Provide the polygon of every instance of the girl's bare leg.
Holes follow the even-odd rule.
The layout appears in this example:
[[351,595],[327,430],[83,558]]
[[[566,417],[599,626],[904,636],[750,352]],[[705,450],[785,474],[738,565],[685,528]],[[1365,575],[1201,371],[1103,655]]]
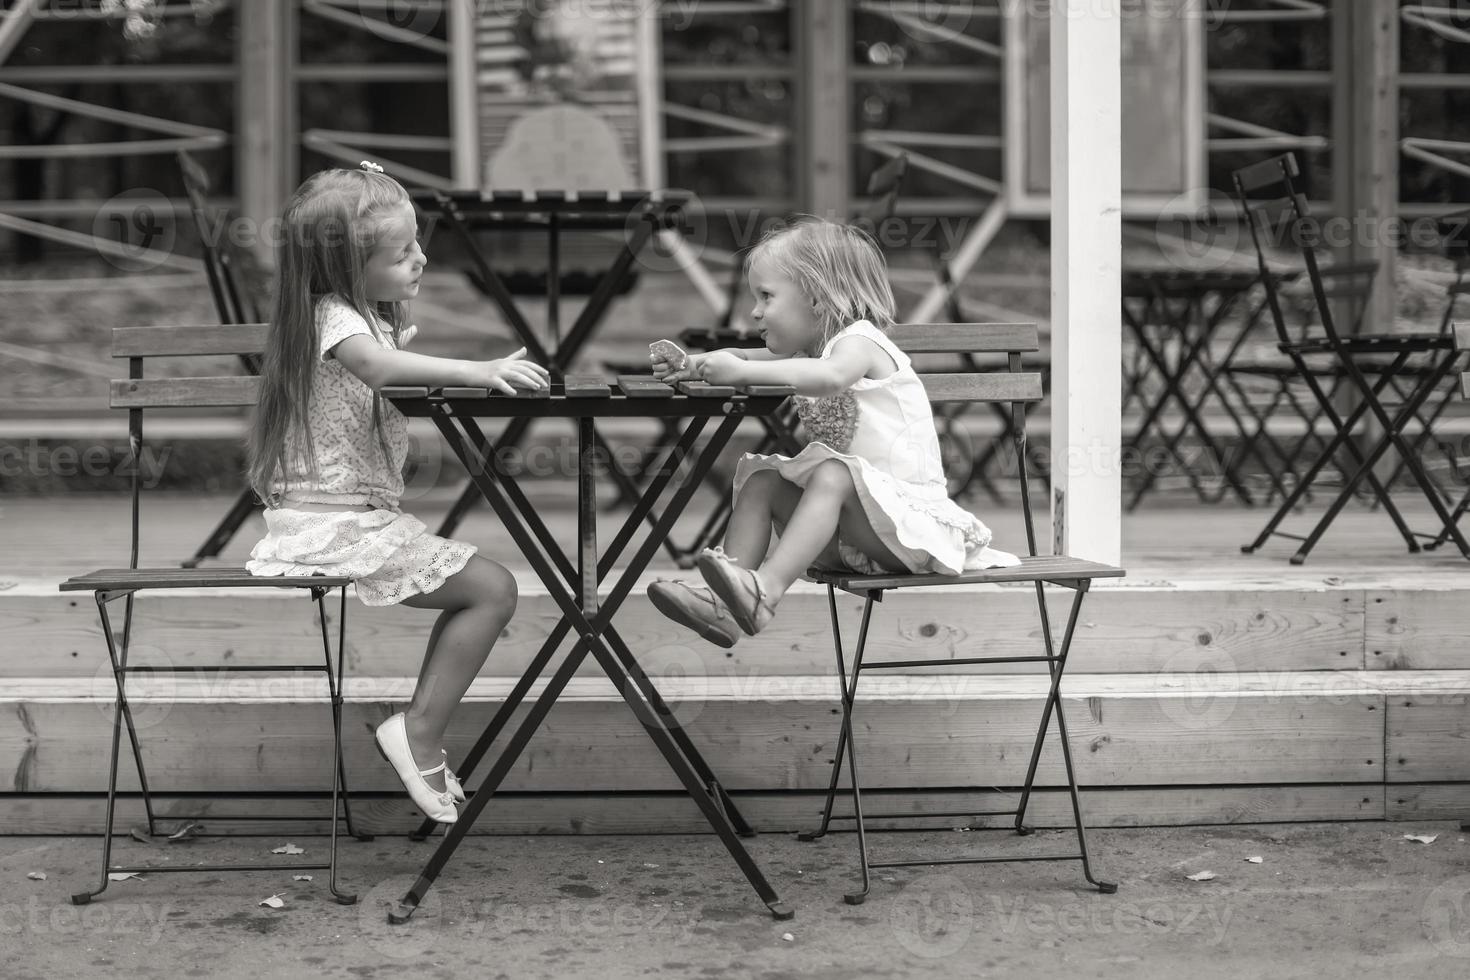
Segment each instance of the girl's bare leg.
[[830,547],[840,527],[845,539],[884,566],[899,571],[905,567],[873,531],[863,511],[850,473],[845,465],[834,460],[822,463],[812,473],[796,507],[785,524],[781,538],[767,561],[759,567],[759,577],[773,604]]
[[801,499],[801,488],[784,479],[775,470],[761,470],[749,477],[736,496],[723,544],[725,552],[746,568],[757,569],[767,556],[774,524],[785,524]]
[[[443,610],[431,631],[421,670],[405,719],[408,739],[419,769],[430,769],[442,762],[443,739],[454,709],[459,705],[515,611],[518,592],[513,574],[497,563],[476,554],[462,570],[445,581],[438,590],[403,600],[408,606]],[[443,793],[445,786],[442,772],[426,778],[430,786]]]

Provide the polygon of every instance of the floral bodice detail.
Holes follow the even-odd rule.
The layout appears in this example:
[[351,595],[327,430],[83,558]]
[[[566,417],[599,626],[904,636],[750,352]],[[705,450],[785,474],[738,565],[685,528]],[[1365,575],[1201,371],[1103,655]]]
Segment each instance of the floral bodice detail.
[[897,369],[884,378],[862,378],[840,394],[817,398],[797,397],[796,409],[809,438],[843,454],[858,456],[901,482],[921,485],[944,484],[945,480],[939,445],[927,392],[913,368],[911,359],[871,322],[863,320],[844,328],[825,345],[820,357],[829,357],[835,345],[846,337],[861,336],[878,346],[890,357]]

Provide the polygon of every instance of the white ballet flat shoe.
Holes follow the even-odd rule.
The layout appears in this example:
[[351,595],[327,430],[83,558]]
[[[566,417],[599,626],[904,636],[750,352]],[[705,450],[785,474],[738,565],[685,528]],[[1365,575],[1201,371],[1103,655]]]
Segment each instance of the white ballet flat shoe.
[[447,750],[441,750],[445,758],[445,765],[444,774],[447,789],[458,803],[465,803],[468,799],[456,774],[447,767]]
[[375,741],[380,752],[394,769],[415,805],[428,817],[436,822],[452,824],[458,821],[452,793],[436,791],[423,777],[443,771],[447,768],[444,762],[428,770],[418,770],[407,738],[404,714],[400,712],[391,716],[375,730]]

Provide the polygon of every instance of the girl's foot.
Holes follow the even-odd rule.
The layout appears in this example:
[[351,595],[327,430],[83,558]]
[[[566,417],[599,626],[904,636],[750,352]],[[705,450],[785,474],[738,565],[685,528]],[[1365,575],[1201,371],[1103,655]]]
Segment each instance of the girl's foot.
[[447,756],[437,738],[420,727],[420,723],[405,713],[405,734],[413,752],[414,759],[421,771],[434,767],[443,762],[446,766],[445,770],[425,777],[425,781],[438,793],[451,792],[446,776],[447,772]]
[[405,726],[405,715],[397,712],[378,727],[375,733],[375,742],[380,752],[394,769],[415,805],[428,817],[440,823],[451,824],[457,822],[457,812],[453,804],[454,797],[441,788],[435,788],[425,778],[437,777],[442,788],[444,767],[443,761],[429,769],[421,769],[410,746]]
[[458,803],[467,803],[467,797],[457,776],[447,765],[447,750],[441,750],[445,762],[444,777],[447,791],[453,796]]
[[772,599],[756,571],[742,567],[724,553],[722,548],[704,549],[696,560],[696,566],[714,594],[723,602],[736,622],[747,635],[755,635],[765,628],[773,616],[777,600]]
[[654,607],[671,620],[696,632],[704,639],[726,649],[733,647],[738,639],[737,624],[725,607],[708,588],[693,587],[683,582],[658,580],[649,586],[647,593]]

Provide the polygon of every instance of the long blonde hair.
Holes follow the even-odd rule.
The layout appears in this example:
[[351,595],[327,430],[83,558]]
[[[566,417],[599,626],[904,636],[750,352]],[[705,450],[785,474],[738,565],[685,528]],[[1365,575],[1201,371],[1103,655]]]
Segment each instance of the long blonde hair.
[[[286,205],[279,248],[274,308],[262,361],[258,400],[252,415],[248,442],[250,486],[268,503],[274,482],[291,472],[286,458],[292,435],[300,437],[310,472],[316,473],[315,450],[307,423],[311,409],[312,382],[320,345],[316,314],[320,301],[333,296],[348,304],[371,325],[387,324],[396,347],[408,322],[407,303],[371,303],[365,295],[365,269],[373,249],[398,212],[412,203],[405,189],[392,177],[369,170],[332,169],[317,173],[304,182]],[[382,426],[382,399],[374,395],[373,422],[385,458],[391,458]]]
[[872,237],[859,228],[805,215],[766,234],[751,250],[746,261],[746,275],[755,261],[764,260],[783,276],[795,283],[805,296],[814,302],[823,346],[842,329],[864,318],[885,332],[894,324],[896,307],[885,260]]

